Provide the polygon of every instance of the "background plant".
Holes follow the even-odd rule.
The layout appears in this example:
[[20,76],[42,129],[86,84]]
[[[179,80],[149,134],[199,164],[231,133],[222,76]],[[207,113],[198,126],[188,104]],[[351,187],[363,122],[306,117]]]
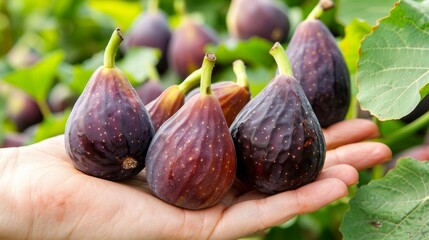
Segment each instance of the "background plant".
[[[72,96],[79,96],[91,74],[102,62],[102,53],[113,29],[118,26],[125,32],[130,28],[135,18],[146,9],[146,1],[59,0],[18,0],[12,1],[0,0],[0,87],[0,142],[5,141],[11,135],[19,135],[28,144],[62,133],[70,110],[70,105],[62,111],[54,112],[49,105],[49,99],[55,86],[61,83],[69,89]],[[335,8],[323,15],[322,20],[336,37],[347,62],[352,81],[353,98],[347,118],[368,117],[377,122],[382,133],[377,140],[388,144],[396,156],[403,151],[418,146],[425,146],[429,117],[425,108],[413,118],[409,115],[418,105],[422,105],[428,92],[427,84],[429,80],[429,0],[378,1],[366,0],[337,0]],[[394,160],[387,165],[360,172],[360,183],[351,188],[348,196],[314,213],[297,217],[281,226],[274,227],[252,239],[421,239],[428,238],[429,227],[423,214],[428,208],[428,162],[420,162],[410,159],[399,161],[399,165],[385,176],[386,171],[396,165]],[[276,66],[268,52],[273,43],[255,37],[245,41],[231,41],[226,28],[226,15],[230,0],[186,0],[188,11],[198,20],[211,27],[218,33],[221,41],[218,46],[208,46],[207,50],[214,51],[218,57],[213,81],[235,79],[231,66],[234,60],[241,59],[246,63],[251,93],[254,97],[274,75]],[[147,48],[136,48],[124,55],[119,54],[117,64],[127,75],[135,87],[147,80],[160,57],[159,50]],[[19,132],[10,117],[9,109],[13,106],[11,88],[20,89],[33,98],[43,114],[43,121]],[[291,35],[298,23],[304,19],[318,1],[315,0],[282,0],[287,6],[291,25]],[[173,29],[177,26],[180,16],[175,12],[173,0],[162,0],[159,7],[167,14],[170,25]],[[169,70],[160,76],[164,87],[183,81],[173,71]]]

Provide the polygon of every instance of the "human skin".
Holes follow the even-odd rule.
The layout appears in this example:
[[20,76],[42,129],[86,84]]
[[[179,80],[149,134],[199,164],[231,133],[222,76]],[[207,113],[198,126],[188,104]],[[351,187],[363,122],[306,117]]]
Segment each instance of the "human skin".
[[283,223],[298,215],[315,211],[348,194],[347,186],[355,184],[358,180],[358,171],[381,163],[391,158],[391,152],[387,146],[381,143],[365,141],[378,135],[377,127],[371,121],[360,119],[338,122],[324,131],[327,147],[327,151],[324,169],[316,181],[293,191],[288,191],[271,196],[253,191],[244,191],[234,186],[220,203],[212,207],[198,211],[181,209],[166,203],[154,196],[149,189],[143,172],[131,180],[119,182],[114,182],[89,176],[75,169],[64,148],[64,136],[58,136],[27,147],[0,149],[0,239],[236,239]]

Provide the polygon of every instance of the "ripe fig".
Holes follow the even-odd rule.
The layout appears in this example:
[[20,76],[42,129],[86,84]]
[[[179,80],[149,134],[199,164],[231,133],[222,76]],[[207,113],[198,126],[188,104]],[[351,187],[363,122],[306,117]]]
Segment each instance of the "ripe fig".
[[149,103],[161,95],[164,90],[163,86],[162,85],[159,80],[149,79],[148,79],[136,89],[137,93],[141,100],[145,105]]
[[288,60],[283,49],[277,42],[270,51],[280,68],[280,74],[270,81],[268,85],[254,98],[249,102],[237,116],[230,129],[234,142],[237,155],[237,178],[252,187],[264,193],[272,194],[298,188],[315,180],[322,168],[326,152],[324,139],[320,125],[298,81],[293,77]]
[[143,12],[137,17],[132,26],[130,31],[127,36],[126,40],[124,42],[124,48],[127,49],[133,47],[147,47],[156,48],[161,51],[161,57],[157,65],[157,70],[161,73],[165,72],[168,68],[167,57],[167,51],[171,36],[171,32],[166,15],[163,11],[158,8],[158,0],[150,0],[149,2],[148,11]]
[[64,111],[67,107],[72,107],[76,101],[78,96],[76,96],[73,92],[67,85],[62,83],[58,83],[52,88],[48,97],[48,105],[52,112],[56,113]]
[[8,92],[4,94],[7,96],[6,105],[6,117],[12,121],[15,125],[17,131],[22,132],[27,128],[42,121],[43,119],[43,115],[39,106],[35,100],[31,97],[22,91],[11,87],[10,88],[4,85]]
[[295,77],[300,82],[313,109],[322,127],[324,128],[329,126],[336,122],[343,120],[347,113],[350,102],[350,96],[351,94],[349,73],[343,56],[334,37],[329,30],[320,20],[316,19],[324,11],[322,6],[326,6],[327,1],[322,0],[310,14],[306,20],[299,24],[289,44],[286,52],[289,57]]
[[214,205],[219,202],[231,187],[235,177],[236,167],[236,158],[232,140],[218,100],[211,92],[210,81],[215,59],[214,54],[208,53],[204,59],[201,80],[201,93],[191,98],[179,111],[163,124],[155,135],[148,152],[146,163],[147,180],[150,188],[159,198],[171,204],[188,209],[203,209]]
[[139,173],[144,167],[144,162],[148,148],[154,134],[154,130],[148,113],[136,92],[120,69],[115,66],[115,54],[122,40],[120,30],[116,28],[107,46],[104,57],[104,66],[99,67],[91,77],[81,95],[74,106],[66,123],[65,136],[65,142],[66,150],[77,169],[89,175],[111,180],[120,180],[129,178]]
[[244,40],[256,36],[272,42],[286,42],[288,36],[290,25],[287,13],[286,6],[272,0],[252,0],[251,5],[248,0],[232,0],[227,15],[227,24],[228,32],[235,38]]
[[180,109],[184,105],[185,99],[185,94],[194,86],[199,82],[201,74],[201,69],[198,69],[186,78],[181,84],[177,85],[173,85],[164,90],[161,95],[146,105],[146,107],[150,115],[155,131],[156,132],[162,124]]
[[168,51],[168,58],[169,66],[177,73],[179,77],[184,78],[197,69],[198,69],[205,55],[205,46],[209,44],[218,44],[218,39],[214,30],[205,25],[197,23],[196,21],[189,16],[185,15],[184,10],[179,10],[183,16],[183,18],[179,26],[173,31],[171,40]]
[[[245,69],[244,63],[240,60],[236,60],[233,64],[233,69],[235,74],[237,78],[237,82],[229,81],[224,81],[212,84],[212,89],[213,93],[218,99],[221,105],[221,107],[228,125],[229,126],[231,125],[237,115],[241,110],[250,100],[250,93],[248,85],[247,75]],[[186,96],[185,102],[193,96],[199,93],[199,89],[195,89]]]
[[30,139],[26,134],[22,133],[6,133],[4,135],[0,145],[0,148],[17,147],[23,146],[29,143]]

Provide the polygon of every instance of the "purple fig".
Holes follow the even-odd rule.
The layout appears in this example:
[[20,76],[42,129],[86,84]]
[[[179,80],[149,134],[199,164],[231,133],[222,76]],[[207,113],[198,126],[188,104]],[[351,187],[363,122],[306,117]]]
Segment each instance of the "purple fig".
[[150,5],[148,10],[140,14],[134,22],[129,33],[128,32],[127,38],[124,43],[124,48],[127,49],[133,47],[147,47],[156,48],[161,51],[161,57],[159,62],[157,65],[157,70],[161,73],[165,72],[168,68],[167,57],[167,52],[169,43],[171,36],[171,31],[168,22],[166,14],[158,8],[158,0],[149,0]]
[[230,189],[234,181],[236,169],[236,159],[233,143],[224,117],[218,99],[212,94],[210,84],[215,58],[214,54],[208,53],[204,59],[201,77],[201,93],[191,98],[179,111],[163,124],[155,135],[148,152],[146,163],[147,180],[150,188],[156,196],[169,203],[182,208],[191,209],[203,209],[214,205],[220,201]]
[[217,44],[218,40],[214,31],[207,26],[199,24],[189,17],[184,17],[179,27],[173,31],[168,53],[169,66],[182,78],[184,78],[197,69],[204,57],[205,53],[205,46],[209,44]]
[[270,51],[280,69],[280,74],[270,81],[266,87],[254,98],[248,103],[238,115],[230,128],[236,149],[238,166],[237,177],[244,183],[264,193],[272,194],[298,188],[315,180],[323,167],[326,149],[322,130],[300,84],[293,76],[286,54],[280,44],[276,43]]
[[78,97],[74,93],[67,85],[60,83],[58,84],[57,84],[52,88],[48,97],[48,104],[52,112],[55,113],[61,112],[65,110],[65,109],[73,106]]
[[[244,63],[240,60],[236,60],[233,64],[233,68],[238,81],[235,82],[231,81],[224,81],[212,84],[212,89],[213,93],[218,99],[220,103],[226,120],[229,127],[231,125],[237,115],[241,110],[250,100],[250,93],[248,85],[247,75],[245,71]],[[186,101],[190,99],[193,96],[199,93],[199,89],[195,89],[186,96]]]
[[148,147],[154,135],[154,130],[148,113],[136,92],[120,69],[115,66],[115,54],[122,40],[120,30],[116,28],[107,46],[104,57],[104,66],[99,67],[91,77],[81,95],[74,106],[66,123],[65,136],[65,142],[66,150],[77,169],[89,175],[111,180],[120,180],[129,178],[139,173],[144,167],[144,163]]
[[26,134],[22,133],[6,133],[5,135],[4,133],[3,139],[0,145],[0,148],[14,147],[18,147],[26,145],[29,141],[30,140],[28,136]]
[[289,44],[286,52],[289,57],[295,77],[300,82],[313,109],[322,127],[324,128],[344,119],[347,113],[350,102],[351,93],[349,73],[343,56],[334,37],[326,26],[320,20],[316,19],[324,10],[324,3],[333,2],[322,0],[310,14],[306,20],[299,24]]
[[177,85],[173,85],[164,90],[162,94],[157,98],[146,105],[146,107],[150,115],[155,131],[157,131],[162,124],[180,109],[183,105],[185,101],[185,94],[194,86],[198,83],[201,75],[201,69],[198,69],[188,76],[181,84]]
[[164,90],[164,89],[162,85],[159,80],[158,80],[151,79],[147,80],[136,89],[137,93],[141,100],[145,105],[149,103],[161,95]]
[[25,93],[17,89],[13,89],[11,88],[10,92],[6,94],[8,95],[6,106],[6,117],[8,118],[15,124],[17,131],[22,132],[27,128],[33,125],[42,121],[43,119],[43,115],[39,106],[34,99],[29,96]]
[[227,22],[228,32],[235,38],[244,40],[256,36],[272,42],[286,42],[288,35],[290,26],[286,8],[286,6],[272,0],[252,0],[251,3],[246,0],[232,0],[227,15]]

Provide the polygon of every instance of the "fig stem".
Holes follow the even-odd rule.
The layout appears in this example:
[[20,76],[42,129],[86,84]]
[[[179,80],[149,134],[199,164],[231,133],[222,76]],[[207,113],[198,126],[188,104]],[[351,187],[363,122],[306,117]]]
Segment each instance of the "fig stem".
[[184,16],[185,16],[187,11],[186,9],[186,5],[184,0],[174,0],[174,7],[175,11],[178,15],[183,17]]
[[214,65],[216,61],[216,55],[213,53],[207,53],[204,58],[203,63],[201,69],[202,69],[201,78],[200,89],[201,95],[207,96],[208,95],[212,95],[211,82],[212,70],[213,72]]
[[200,81],[202,71],[201,67],[200,69],[196,70],[193,72],[178,86],[180,90],[181,91],[185,94],[192,89],[195,85],[199,83]]
[[273,57],[274,58],[279,70],[279,73],[293,76],[293,72],[291,67],[290,62],[283,47],[282,46],[279,42],[276,42],[269,52]]
[[116,28],[113,33],[105,49],[104,58],[104,67],[109,68],[114,68],[115,66],[115,56],[120,44],[123,40],[123,38],[121,32],[119,28]]
[[311,20],[318,19],[322,16],[324,12],[334,7],[334,2],[331,0],[320,0],[307,17],[306,20]]
[[151,12],[157,12],[159,9],[159,0],[149,0],[148,3],[148,11]]
[[245,66],[244,62],[241,60],[235,60],[233,63],[233,69],[234,73],[236,76],[238,85],[247,89],[249,88],[248,82],[248,78],[246,73]]
[[390,146],[398,141],[406,139],[408,137],[424,127],[426,127],[429,122],[429,112],[427,112],[412,122],[392,133],[375,140],[376,141],[381,142],[385,144]]

